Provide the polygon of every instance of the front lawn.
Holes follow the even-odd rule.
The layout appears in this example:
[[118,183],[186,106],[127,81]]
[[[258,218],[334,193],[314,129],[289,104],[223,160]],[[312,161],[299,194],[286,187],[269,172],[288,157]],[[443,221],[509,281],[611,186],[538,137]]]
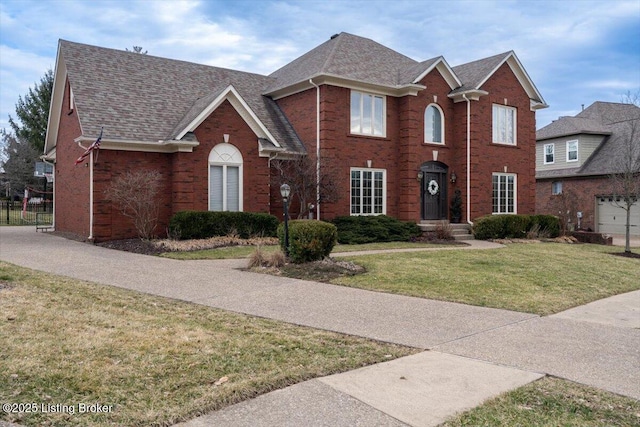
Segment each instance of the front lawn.
[[523,426],[534,427],[549,427],[564,426],[568,427],[635,426],[640,425],[640,403],[636,400],[586,386],[555,378],[547,377],[506,393],[454,418],[443,424],[443,427],[486,426],[519,427]]
[[433,299],[547,315],[613,295],[640,289],[640,260],[611,255],[616,249],[605,246],[582,244],[536,243],[508,244],[505,248],[486,250],[454,250],[425,252],[393,253],[342,258],[356,263],[366,268],[366,273],[332,279],[331,283],[360,288]]
[[[349,370],[415,353],[414,349],[232,313],[197,305],[38,272],[0,262],[0,402],[7,404],[36,403],[36,413],[0,413],[0,420],[17,422],[29,426],[115,425],[126,426],[168,425],[251,398],[264,393],[312,378]],[[111,406],[111,412],[78,414],[80,403]],[[62,410],[44,413],[43,409],[73,407],[75,414]]]

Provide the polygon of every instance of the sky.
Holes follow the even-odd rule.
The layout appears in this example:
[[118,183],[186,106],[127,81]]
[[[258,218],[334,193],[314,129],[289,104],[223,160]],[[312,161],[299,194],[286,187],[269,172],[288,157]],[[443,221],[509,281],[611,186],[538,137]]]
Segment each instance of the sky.
[[8,128],[9,114],[16,119],[15,104],[38,83],[49,68],[54,69],[59,39],[124,50],[140,45],[151,55],[264,74],[270,73],[329,39],[331,35],[346,32],[371,39],[419,61],[442,55],[453,66],[513,50],[550,108],[537,111],[537,129],[562,116],[575,115],[595,101],[621,102],[626,93],[640,93],[640,0],[599,1],[577,0],[552,1],[482,0],[467,1],[397,0],[393,1],[303,0],[111,0],[0,0],[0,128]]

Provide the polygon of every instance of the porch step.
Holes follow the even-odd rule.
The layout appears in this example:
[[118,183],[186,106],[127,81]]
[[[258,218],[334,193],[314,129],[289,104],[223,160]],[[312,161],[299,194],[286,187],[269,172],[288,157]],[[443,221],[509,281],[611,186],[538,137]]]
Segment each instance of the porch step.
[[434,232],[440,226],[444,223],[448,227],[451,229],[451,233],[455,240],[472,240],[473,236],[471,233],[471,225],[464,223],[456,224],[450,223],[447,221],[434,221],[422,220],[418,225],[422,232]]

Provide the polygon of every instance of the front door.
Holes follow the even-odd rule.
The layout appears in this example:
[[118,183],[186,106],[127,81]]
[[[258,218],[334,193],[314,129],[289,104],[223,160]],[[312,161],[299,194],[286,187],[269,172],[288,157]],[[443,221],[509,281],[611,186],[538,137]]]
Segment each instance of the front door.
[[421,218],[424,220],[443,220],[447,219],[447,177],[448,167],[444,164],[440,162],[426,162],[421,166],[420,170],[422,174],[421,195]]

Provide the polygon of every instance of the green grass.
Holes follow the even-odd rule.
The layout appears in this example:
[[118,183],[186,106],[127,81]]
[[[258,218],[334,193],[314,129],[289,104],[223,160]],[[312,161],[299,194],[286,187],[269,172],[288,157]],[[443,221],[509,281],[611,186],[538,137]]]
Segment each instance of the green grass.
[[132,426],[169,425],[280,388],[312,378],[348,370],[414,353],[414,349],[252,317],[121,289],[97,285],[0,263],[0,403],[29,403],[72,406],[83,402],[113,405],[113,412],[104,414],[81,414],[54,413],[10,414],[0,411],[0,420],[17,422],[26,426],[120,425]]
[[547,315],[613,295],[634,290],[640,289],[640,260],[611,255],[614,250],[610,247],[595,245],[575,245],[551,243],[529,244],[510,244],[505,248],[489,250],[456,250],[368,255],[345,258],[365,267],[366,274],[332,279],[332,283],[348,286],[419,297]]
[[502,395],[485,403],[481,406],[464,413],[444,423],[443,427],[481,426],[492,427],[496,426],[513,427],[555,427],[559,426],[574,427],[614,427],[640,426],[640,405],[639,401],[589,387],[554,378],[548,377]]

